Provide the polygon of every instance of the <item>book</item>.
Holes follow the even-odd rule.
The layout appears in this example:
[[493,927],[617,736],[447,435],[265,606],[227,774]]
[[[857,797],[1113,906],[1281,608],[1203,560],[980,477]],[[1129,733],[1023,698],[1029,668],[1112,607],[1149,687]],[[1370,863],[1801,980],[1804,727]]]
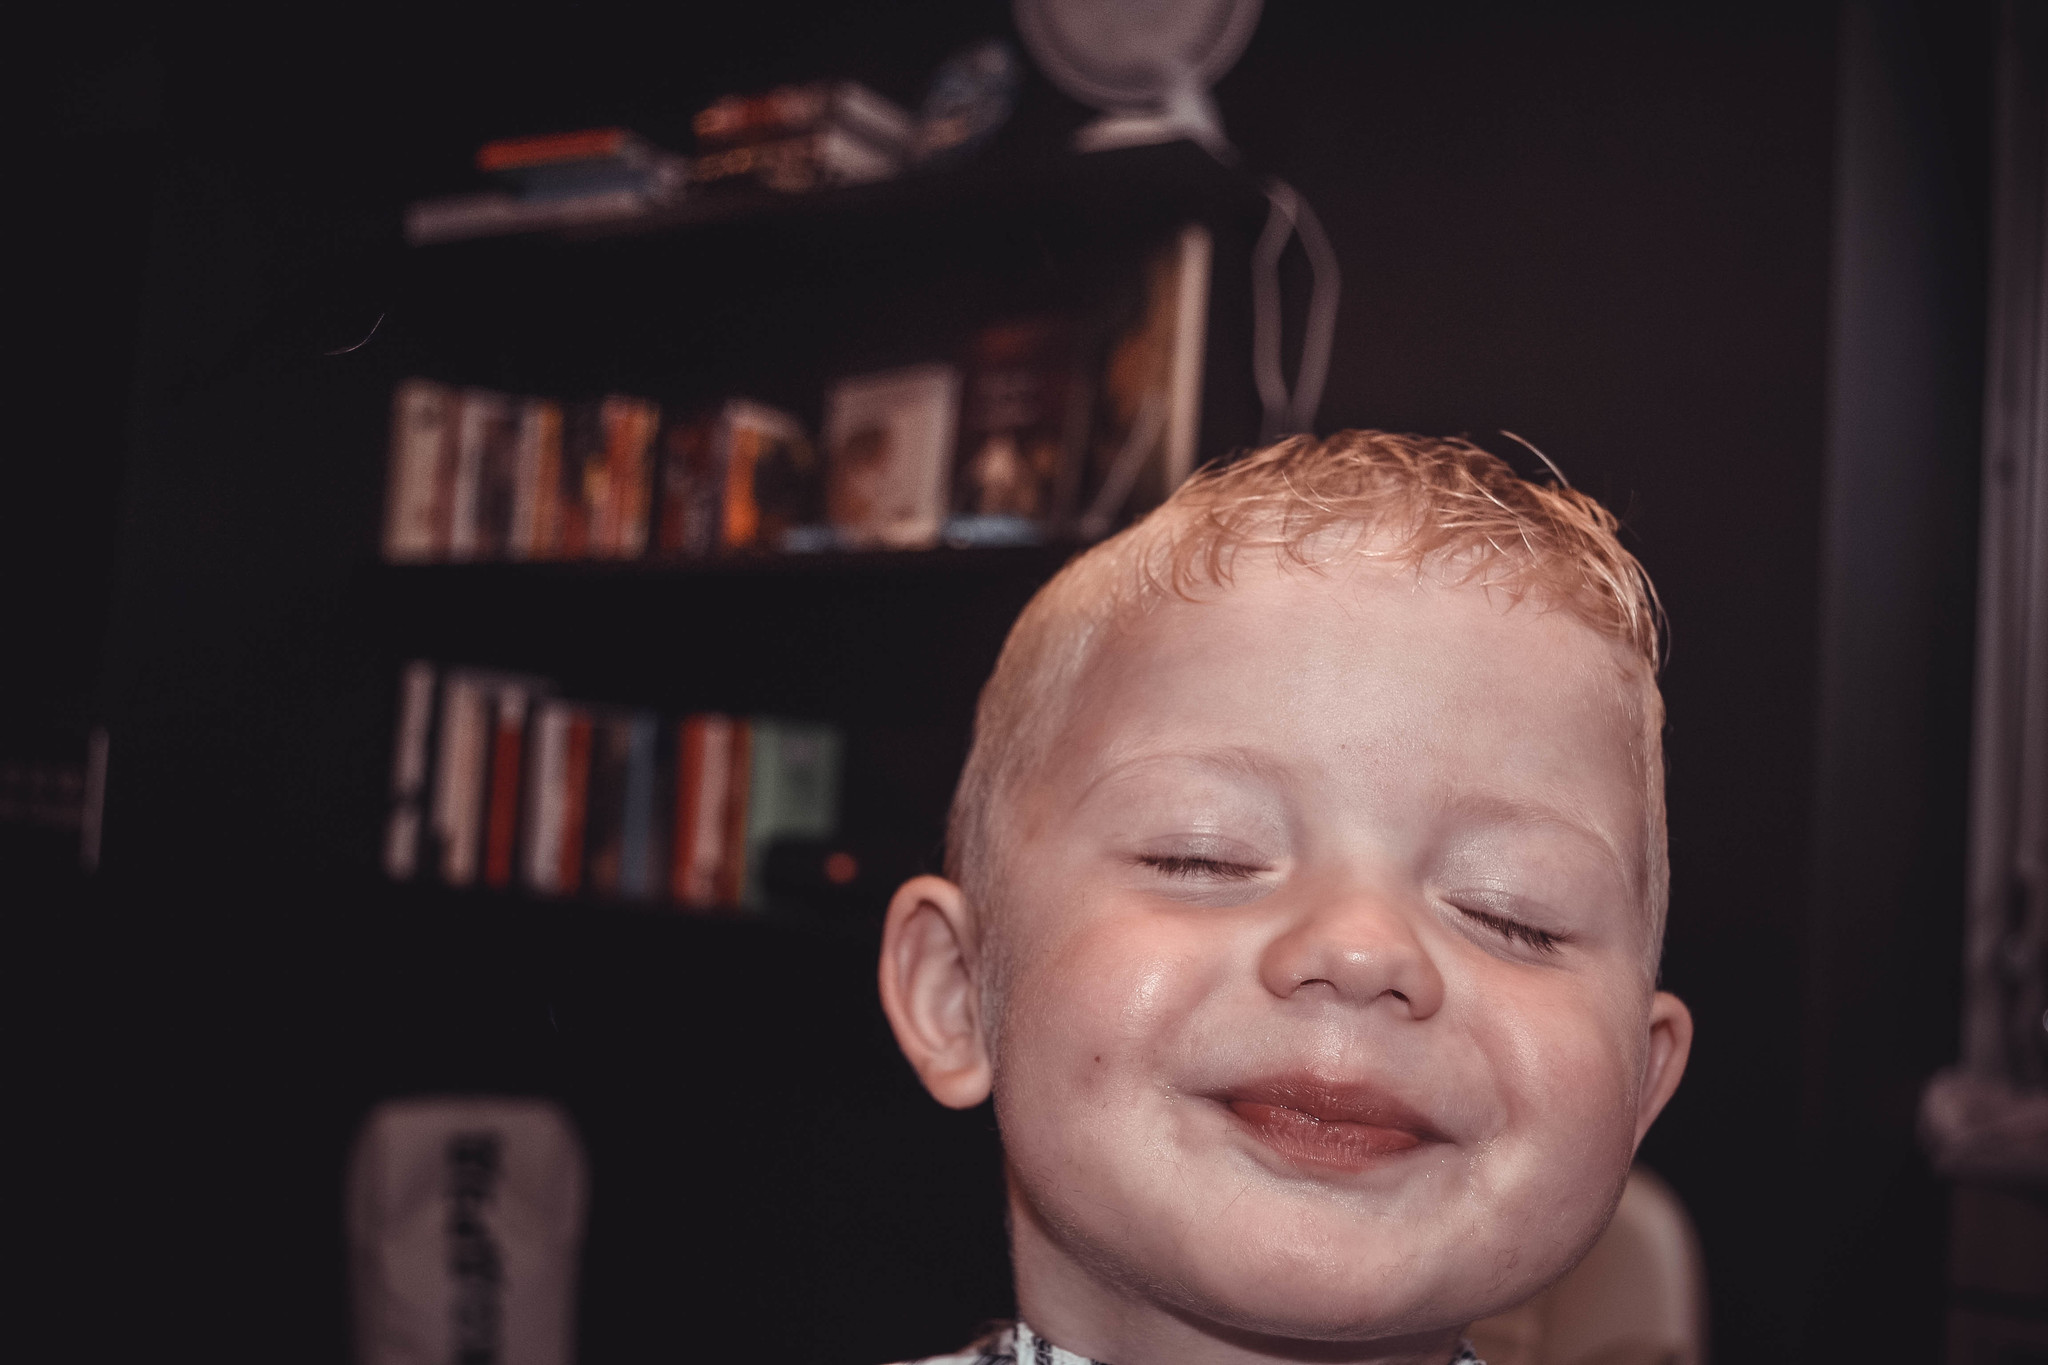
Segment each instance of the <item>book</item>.
[[429,746],[433,718],[437,671],[432,663],[420,659],[407,663],[401,673],[386,838],[382,861],[387,875],[394,880],[409,880],[416,874],[427,790]]
[[844,544],[856,547],[919,548],[936,545],[947,508],[947,473],[954,449],[960,384],[958,369],[946,364],[923,364],[840,380],[827,394],[827,516]]
[[546,689],[537,679],[470,669],[449,669],[442,679],[433,770],[433,796],[430,823],[440,880],[454,886],[485,885],[502,888],[511,884],[519,822],[527,716],[534,699]]
[[701,149],[728,148],[778,140],[826,126],[838,127],[878,148],[901,155],[915,136],[916,122],[908,112],[859,82],[840,80],[779,87],[760,95],[722,97],[693,117],[693,129]]
[[431,825],[440,879],[451,886],[467,886],[476,882],[480,858],[491,725],[489,710],[490,690],[487,679],[467,670],[451,670],[442,682]]
[[659,422],[659,406],[645,400],[614,394],[597,401],[571,405],[564,413],[560,487],[561,518],[560,556],[567,558],[633,558],[646,549],[653,441]]
[[631,717],[627,736],[617,893],[623,898],[635,901],[653,900],[661,894],[664,850],[660,773],[660,718],[646,711]]
[[724,482],[719,546],[730,550],[784,549],[792,531],[817,522],[820,512],[818,459],[800,421],[783,411],[745,399],[731,399],[721,407],[712,430],[713,456],[707,468],[719,471]]
[[606,128],[489,142],[478,152],[477,165],[499,188],[425,199],[407,206],[404,230],[409,244],[422,245],[525,232],[545,231],[633,218],[667,205],[682,197],[689,179],[689,160],[661,150],[624,129]]
[[677,196],[678,190],[629,188],[557,198],[527,200],[505,191],[446,196],[417,201],[406,208],[403,229],[408,245],[423,246],[492,237],[541,232],[627,221],[661,208]]
[[718,548],[724,499],[725,453],[718,438],[719,422],[716,413],[698,413],[687,416],[670,416],[664,423],[657,442],[657,512],[653,536],[655,553],[665,556],[699,557],[711,554]]
[[643,158],[649,149],[636,135],[622,127],[603,128],[494,140],[483,145],[476,154],[476,168],[487,173],[509,173],[541,166]]
[[1135,318],[1114,343],[1105,366],[1091,445],[1078,529],[1086,539],[1104,536],[1127,513],[1157,504],[1192,473],[1198,440],[1213,240],[1205,227],[1190,224],[1152,255],[1144,267],[1142,299]]
[[609,898],[618,896],[621,891],[627,778],[632,740],[633,717],[619,713],[599,713],[592,728],[586,807],[584,886],[593,894]]
[[591,895],[630,902],[670,901],[692,911],[766,907],[772,879],[784,896],[814,902],[823,887],[843,887],[858,874],[853,855],[831,843],[837,825],[843,741],[833,726],[813,722],[694,713],[671,727],[653,711],[600,707],[554,697],[549,683],[527,676],[414,660],[401,669],[399,711],[393,748],[392,804],[382,848],[385,870],[396,880],[412,879],[424,865],[445,885],[504,890],[516,883],[545,896]]
[[515,490],[506,552],[509,558],[520,560],[553,558],[558,554],[561,516],[561,457],[562,417],[560,405],[544,398],[527,398],[521,403],[516,452]]
[[1081,365],[1077,328],[1069,318],[1049,316],[1008,321],[985,328],[972,339],[966,358],[959,437],[951,481],[951,504],[945,537],[956,544],[1028,543],[1063,528],[1069,517],[1089,433],[1090,388]]
[[384,557],[391,562],[421,562],[442,558],[447,550],[454,481],[456,392],[447,386],[417,378],[405,380],[394,388],[383,548]]
[[483,883],[487,886],[501,890],[512,884],[516,840],[519,830],[523,754],[531,688],[509,683],[498,690],[490,749],[487,805],[484,817]]
[[839,733],[829,725],[770,718],[755,718],[750,725],[742,903],[756,909],[767,904],[761,876],[770,848],[783,839],[827,838],[836,831],[842,749]]
[[520,402],[507,395],[483,389],[466,389],[460,396],[456,429],[456,466],[447,557],[458,560],[493,559],[504,557],[511,535],[518,465]]
[[745,724],[723,714],[690,715],[677,727],[670,894],[676,903],[697,911],[738,905],[744,844],[744,807],[734,802],[736,776],[745,764]]
[[647,400],[617,395],[604,398],[599,407],[604,444],[605,477],[602,504],[591,509],[592,552],[596,557],[635,558],[645,553],[648,537],[653,445],[660,421],[660,406]]
[[608,499],[610,474],[601,403],[588,401],[566,404],[563,410],[560,457],[554,503],[557,515],[555,552],[563,559],[578,559],[595,555],[593,508]]
[[862,184],[888,179],[902,170],[903,158],[837,126],[828,125],[791,136],[700,155],[693,164],[692,173],[696,183],[706,185],[746,178],[781,193],[801,193],[823,188]]
[[650,196],[671,195],[681,190],[687,174],[687,163],[623,128],[604,128],[501,140],[485,144],[478,153],[476,166],[523,201],[563,201],[623,191],[638,192]]
[[582,885],[585,819],[592,744],[593,718],[588,708],[567,701],[551,700],[541,703],[534,721],[532,774],[528,787],[524,867],[526,885],[542,895],[570,895]]

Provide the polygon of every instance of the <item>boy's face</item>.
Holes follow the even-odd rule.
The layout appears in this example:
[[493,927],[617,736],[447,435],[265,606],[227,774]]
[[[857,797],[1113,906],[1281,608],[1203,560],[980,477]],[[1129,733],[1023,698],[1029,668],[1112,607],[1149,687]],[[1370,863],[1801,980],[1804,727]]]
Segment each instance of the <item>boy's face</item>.
[[1084,1279],[1203,1322],[1289,1338],[1358,1339],[1454,1327],[1523,1299],[1568,1267],[1605,1225],[1641,1133],[1676,1083],[1690,1029],[1682,1005],[1648,987],[1642,687],[1623,652],[1569,615],[1373,566],[1327,576],[1250,564],[1246,555],[1234,585],[1202,604],[1171,602],[1132,622],[1093,659],[1053,761],[1012,800],[999,906],[979,907],[1007,965],[993,1070],[1010,1178],[1020,1274]]

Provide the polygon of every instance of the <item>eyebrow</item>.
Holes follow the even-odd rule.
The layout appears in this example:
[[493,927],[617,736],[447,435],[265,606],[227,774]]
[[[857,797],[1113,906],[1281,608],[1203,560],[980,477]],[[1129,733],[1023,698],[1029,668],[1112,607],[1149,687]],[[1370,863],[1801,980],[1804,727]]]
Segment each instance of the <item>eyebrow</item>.
[[1551,828],[1561,830],[1594,847],[1632,883],[1638,878],[1630,859],[1601,831],[1562,808],[1543,802],[1498,791],[1469,790],[1454,794],[1439,802],[1438,807],[1443,813],[1489,824],[1528,828]]
[[1289,766],[1252,749],[1238,746],[1226,746],[1214,748],[1137,750],[1113,760],[1090,780],[1076,798],[1076,802],[1087,799],[1099,788],[1138,769],[1157,763],[1191,764],[1212,769],[1229,776],[1268,780],[1284,775]]

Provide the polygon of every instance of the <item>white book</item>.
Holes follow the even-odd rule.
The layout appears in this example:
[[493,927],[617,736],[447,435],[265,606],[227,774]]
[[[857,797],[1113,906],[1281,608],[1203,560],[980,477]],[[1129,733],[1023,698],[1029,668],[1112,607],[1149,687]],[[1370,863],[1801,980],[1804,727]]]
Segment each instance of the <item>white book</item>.
[[947,504],[947,476],[954,445],[960,394],[960,371],[947,364],[925,364],[844,379],[828,395],[825,437],[828,454],[828,516],[845,543],[854,547],[925,548],[938,542]]
[[505,440],[505,429],[517,420],[513,398],[483,389],[468,389],[461,394],[456,425],[456,451],[447,557],[461,561],[478,557],[485,549],[485,485],[494,443]]
[[452,472],[455,393],[446,386],[421,379],[407,379],[394,390],[383,551],[387,561],[413,562],[437,559],[446,551],[448,493]]
[[565,888],[564,870],[561,866],[565,832],[568,746],[575,708],[564,702],[547,702],[538,709],[534,722],[527,813],[527,834],[525,880],[532,889],[542,894],[560,894]]
[[441,718],[431,828],[440,847],[440,873],[449,885],[466,886],[476,882],[480,858],[485,797],[484,784],[491,730],[491,692],[486,680],[474,674],[452,671],[442,683]]

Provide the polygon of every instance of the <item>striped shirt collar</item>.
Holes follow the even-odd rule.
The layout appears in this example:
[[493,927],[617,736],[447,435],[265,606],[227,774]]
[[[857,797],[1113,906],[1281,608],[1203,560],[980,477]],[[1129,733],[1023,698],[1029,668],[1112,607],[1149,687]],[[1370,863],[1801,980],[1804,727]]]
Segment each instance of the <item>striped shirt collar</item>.
[[[927,1361],[925,1365],[1021,1365],[1109,1365],[1061,1348],[1033,1331],[1028,1324],[1020,1321],[1014,1327],[1004,1328],[964,1354]],[[1448,1365],[1484,1365],[1468,1344],[1462,1344]]]

